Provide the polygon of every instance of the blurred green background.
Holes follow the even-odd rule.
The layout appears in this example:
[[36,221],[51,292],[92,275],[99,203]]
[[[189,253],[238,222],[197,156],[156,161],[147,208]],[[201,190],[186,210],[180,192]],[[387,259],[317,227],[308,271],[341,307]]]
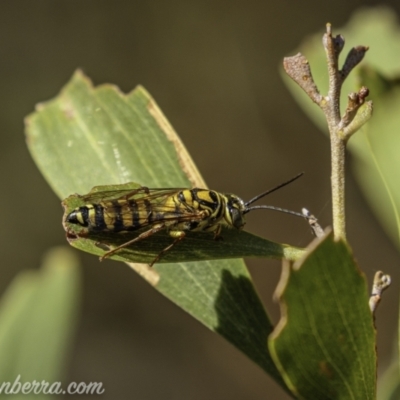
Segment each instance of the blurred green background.
[[[361,7],[381,2],[341,1],[335,3],[274,1],[267,2],[197,1],[51,1],[7,0],[0,3],[0,76],[1,99],[0,168],[2,224],[0,228],[1,258],[0,291],[4,291],[17,273],[25,269],[38,267],[45,252],[49,247],[66,243],[61,223],[62,211],[58,200],[33,164],[24,142],[23,119],[37,103],[54,97],[79,66],[98,84],[106,82],[114,83],[127,93],[140,83],[151,93],[186,145],[209,186],[216,190],[236,193],[246,199],[302,171],[306,173],[302,180],[267,198],[268,204],[298,210],[305,205],[317,216],[324,227],[331,221],[329,142],[299,109],[281,80],[278,69],[284,56],[292,54],[304,37],[324,28],[326,22],[332,22],[335,33]],[[81,253],[83,282],[82,309],[66,366],[66,381],[102,381],[105,387],[104,399],[231,399],[288,398],[265,373],[220,337],[210,332],[156,292],[143,280],[124,264],[110,261],[99,263],[96,257]],[[350,173],[347,188],[348,236],[358,262],[369,278],[379,269],[391,274],[394,284],[386,294],[377,316],[379,364],[383,369],[392,357],[398,316],[398,254],[367,206]],[[304,247],[312,238],[303,221],[276,213],[249,214],[247,230],[276,241]],[[248,264],[261,297],[276,321],[280,311],[271,299],[280,271],[280,262],[250,259]],[[395,13],[400,11],[399,2],[388,1]]]

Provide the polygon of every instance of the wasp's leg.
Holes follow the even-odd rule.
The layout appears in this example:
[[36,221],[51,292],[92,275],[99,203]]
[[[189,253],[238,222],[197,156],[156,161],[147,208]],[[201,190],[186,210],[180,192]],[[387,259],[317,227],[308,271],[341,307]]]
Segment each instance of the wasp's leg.
[[175,238],[174,242],[161,251],[158,255],[152,262],[150,265],[151,268],[155,263],[159,261],[160,258],[174,246],[182,240],[183,240],[185,236],[185,232],[183,231],[170,231],[169,234],[171,237]]
[[159,224],[154,226],[150,229],[149,230],[144,232],[135,238],[109,251],[102,256],[100,257],[100,261],[103,261],[104,259],[109,257],[117,252],[123,248],[124,248],[134,243],[147,238],[165,228],[165,224]]
[[219,240],[223,240],[223,237],[221,236],[222,226],[219,224],[214,232],[214,240],[219,241]]

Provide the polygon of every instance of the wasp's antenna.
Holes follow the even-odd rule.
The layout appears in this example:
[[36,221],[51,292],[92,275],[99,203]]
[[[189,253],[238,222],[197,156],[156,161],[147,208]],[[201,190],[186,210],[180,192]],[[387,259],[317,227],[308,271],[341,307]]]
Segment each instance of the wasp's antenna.
[[[258,195],[247,202],[245,203],[246,209],[245,213],[247,213],[250,209],[248,208],[247,207],[254,202],[267,195],[287,185],[301,177],[304,173],[305,172],[301,172],[301,173],[297,175],[289,180],[259,195]],[[252,207],[251,209],[261,208],[272,208],[268,206],[259,206],[257,207]],[[300,216],[304,217],[304,214]],[[287,210],[285,211],[290,211],[288,210]]]
[[269,209],[285,213],[300,217],[308,219],[307,216],[304,215],[300,213],[293,211],[277,207],[265,205],[258,205],[260,206],[255,206],[248,208],[247,207],[243,213],[244,214],[245,214],[252,210],[259,209]]

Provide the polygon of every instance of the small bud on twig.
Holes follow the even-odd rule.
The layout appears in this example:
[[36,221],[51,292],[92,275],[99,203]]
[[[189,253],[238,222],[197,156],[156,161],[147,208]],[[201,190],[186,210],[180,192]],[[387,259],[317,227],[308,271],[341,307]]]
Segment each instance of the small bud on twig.
[[374,277],[374,278],[371,295],[369,302],[370,309],[373,315],[375,311],[381,300],[381,298],[383,291],[387,289],[390,285],[391,283],[391,279],[390,275],[385,274],[381,271],[377,271]]
[[352,122],[356,115],[359,108],[364,104],[365,100],[369,93],[369,89],[363,86],[358,93],[350,93],[348,97],[348,104],[345,113],[340,122],[338,126],[338,130],[342,130],[346,127]]
[[344,81],[352,70],[356,66],[361,62],[365,55],[365,54],[369,49],[369,47],[365,46],[359,46],[352,48],[349,52],[343,66],[340,72],[341,72],[342,81]]
[[317,219],[313,214],[311,214],[309,210],[305,208],[302,209],[302,214],[307,218],[308,222],[311,227],[313,233],[316,237],[320,237],[324,236],[324,232],[321,226],[318,224]]
[[341,130],[339,134],[342,139],[346,141],[356,132],[371,118],[373,110],[373,101],[367,101],[358,111],[353,119],[350,124]]

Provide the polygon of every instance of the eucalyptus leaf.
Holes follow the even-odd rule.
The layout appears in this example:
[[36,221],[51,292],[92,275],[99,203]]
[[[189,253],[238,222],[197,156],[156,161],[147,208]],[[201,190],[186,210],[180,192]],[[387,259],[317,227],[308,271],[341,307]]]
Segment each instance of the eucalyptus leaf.
[[[180,187],[185,188],[206,186],[182,143],[154,101],[142,87],[138,87],[126,96],[113,85],[104,85],[94,88],[88,78],[78,70],[56,99],[37,106],[37,111],[26,119],[27,142],[31,153],[39,168],[51,186],[61,199],[75,193],[85,194],[95,185],[115,185],[133,182],[152,188]],[[225,239],[222,245],[203,235],[191,235],[165,256],[164,261],[208,260],[203,261],[156,264],[151,270],[144,264],[129,264],[158,290],[211,329],[220,333],[268,372],[284,387],[285,386],[271,358],[266,344],[268,335],[273,328],[254,289],[250,276],[242,260],[226,258],[251,255],[296,258],[301,253],[298,249],[270,242],[247,233],[231,231],[224,233]],[[168,240],[164,233],[114,255],[117,260],[150,262]],[[104,250],[95,245],[98,239],[78,237],[72,245],[96,254],[103,254]],[[66,212],[76,206],[79,195],[64,201]],[[110,239],[115,244],[127,239],[122,237]],[[217,262],[208,261],[212,258],[225,258]]]
[[[45,381],[51,385],[62,380],[64,372],[66,357],[72,341],[72,337],[75,332],[80,294],[80,278],[77,259],[69,248],[56,248],[47,253],[42,268],[38,271],[28,271],[20,273],[14,280],[2,297],[0,311],[0,375],[3,383],[8,382],[12,384],[19,378],[20,384]],[[20,393],[12,398],[37,399],[48,399],[49,395],[32,393],[24,395]]]
[[369,295],[365,277],[360,271],[347,244],[341,241],[335,243],[332,233],[310,245],[309,251],[303,260],[297,262],[292,266],[287,264],[282,274],[277,293],[282,311],[281,319],[269,340],[271,352],[288,386],[297,397],[310,400],[355,399],[375,399],[376,383],[376,369],[375,332],[372,315],[368,305]]
[[378,400],[398,400],[400,397],[400,382],[399,365],[397,357],[397,352],[394,352],[396,355],[388,365],[386,365],[386,368],[381,375],[378,382]]

